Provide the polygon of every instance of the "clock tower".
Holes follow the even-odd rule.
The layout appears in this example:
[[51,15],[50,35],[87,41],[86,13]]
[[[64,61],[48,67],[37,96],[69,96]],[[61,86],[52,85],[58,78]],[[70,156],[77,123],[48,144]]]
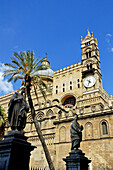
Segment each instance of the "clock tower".
[[91,35],[88,29],[88,33],[84,39],[81,36],[81,44],[82,62],[82,74],[81,72],[82,78],[82,96],[78,97],[77,107],[82,109],[83,112],[92,112],[92,110],[98,110],[103,108],[106,107],[108,100],[109,96],[106,93],[102,86],[102,77],[100,67],[100,62],[98,44],[97,40],[94,36],[92,32]]
[[82,57],[83,69],[82,73],[83,85],[83,89],[84,93],[86,91],[97,89],[101,89],[102,87],[102,78],[101,74],[100,65],[99,52],[97,39],[95,39],[93,33],[90,34],[89,30],[88,31],[88,32],[87,36],[83,39],[81,36],[81,47]]

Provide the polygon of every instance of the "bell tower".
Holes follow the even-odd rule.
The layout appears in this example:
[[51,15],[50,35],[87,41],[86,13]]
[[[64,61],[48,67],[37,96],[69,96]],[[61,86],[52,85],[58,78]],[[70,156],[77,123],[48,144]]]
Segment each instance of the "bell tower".
[[81,71],[82,79],[82,96],[78,97],[77,102],[77,107],[79,111],[79,113],[83,113],[85,114],[89,112],[92,114],[94,112],[98,110],[100,110],[107,106],[109,96],[108,95],[105,91],[102,86],[102,78],[100,66],[100,62],[98,44],[97,40],[94,36],[92,32],[91,35],[88,29],[88,33],[84,39],[81,36],[81,44],[82,62],[82,73]]
[[[85,80],[85,78],[89,76],[90,76],[91,80],[87,78],[85,89],[84,87],[83,89],[84,91],[89,89],[90,90],[102,88],[102,79],[100,67],[100,63],[99,52],[97,39],[95,38],[94,37],[93,33],[90,34],[89,30],[88,29],[88,33],[84,39],[81,36],[81,46],[82,60],[83,66],[82,77],[84,82]],[[91,83],[92,80],[92,85]],[[84,84],[85,86],[85,83],[83,83]]]
[[97,39],[95,39],[93,33],[90,34],[89,30],[88,29],[88,34],[87,35],[84,39],[84,41],[82,37],[81,38],[81,45],[82,57],[82,61],[84,61],[88,59],[89,58],[95,57],[98,61],[100,61],[99,58],[99,52]]

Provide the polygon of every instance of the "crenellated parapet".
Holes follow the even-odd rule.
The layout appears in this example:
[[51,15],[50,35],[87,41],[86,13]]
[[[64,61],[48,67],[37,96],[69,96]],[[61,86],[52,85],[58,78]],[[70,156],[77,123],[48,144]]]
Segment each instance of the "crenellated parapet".
[[78,65],[76,62],[73,66],[73,64],[70,66],[65,67],[60,69],[56,71],[54,71],[54,76],[58,74],[59,74],[71,71],[72,70],[74,70],[80,68],[82,64],[81,62],[78,62]]

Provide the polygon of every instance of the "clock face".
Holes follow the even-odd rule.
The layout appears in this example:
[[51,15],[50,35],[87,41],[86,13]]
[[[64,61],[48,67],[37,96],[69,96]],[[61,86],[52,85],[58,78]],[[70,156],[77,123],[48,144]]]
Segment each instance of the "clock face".
[[84,82],[84,86],[87,87],[91,87],[95,84],[96,80],[94,76],[89,76],[85,78]]

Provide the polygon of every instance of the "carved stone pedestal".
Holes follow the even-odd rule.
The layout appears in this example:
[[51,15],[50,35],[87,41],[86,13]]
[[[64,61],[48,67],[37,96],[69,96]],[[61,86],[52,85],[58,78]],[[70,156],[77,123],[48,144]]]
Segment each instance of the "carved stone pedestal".
[[32,146],[28,141],[27,143],[27,137],[23,136],[25,135],[18,132],[13,131],[9,134],[4,136],[4,140],[2,141],[0,141],[0,170],[29,170],[29,166],[30,152],[36,147]]
[[78,149],[79,150],[73,151],[72,151],[68,154],[70,155],[65,158],[62,159],[66,162],[66,170],[88,170],[88,165],[91,161],[92,160],[88,160],[88,158],[83,155],[85,155],[82,151]]

